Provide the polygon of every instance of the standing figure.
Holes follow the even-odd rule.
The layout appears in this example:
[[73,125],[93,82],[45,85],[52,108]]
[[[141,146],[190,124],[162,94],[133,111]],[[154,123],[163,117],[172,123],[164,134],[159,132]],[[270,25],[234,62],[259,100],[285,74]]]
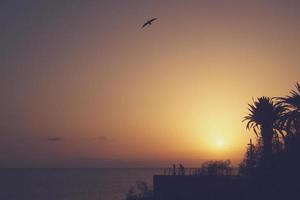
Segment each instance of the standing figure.
[[176,166],[177,165],[173,164],[173,175],[176,175]]
[[185,175],[185,169],[183,165],[181,163],[180,165],[180,175]]

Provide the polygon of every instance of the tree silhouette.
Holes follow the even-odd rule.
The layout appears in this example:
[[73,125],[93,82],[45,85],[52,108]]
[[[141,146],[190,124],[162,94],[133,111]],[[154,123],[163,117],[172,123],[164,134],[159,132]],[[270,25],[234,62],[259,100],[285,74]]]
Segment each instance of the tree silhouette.
[[289,96],[278,98],[280,104],[281,103],[285,108],[286,106],[287,110],[284,115],[283,114],[281,121],[283,126],[284,125],[286,128],[286,130],[290,136],[297,135],[299,136],[300,134],[300,84],[298,83],[296,83],[295,87],[297,88],[296,89],[291,91]]
[[259,138],[256,145],[252,143],[252,139],[250,139],[250,143],[246,146],[248,146],[246,151],[244,159],[242,161],[239,166],[239,174],[242,175],[249,176],[253,176],[258,166],[261,154],[261,139]]
[[152,200],[154,199],[153,194],[153,189],[148,186],[147,183],[146,183],[142,181],[138,181],[137,183],[136,181],[136,186],[130,188],[126,195],[126,200]]
[[[254,131],[258,137],[258,142],[253,148],[251,140],[244,159],[240,165],[240,174],[244,177],[248,187],[254,192],[255,199],[299,199],[300,183],[299,185],[300,175],[300,159],[299,155],[300,149],[300,84],[296,82],[296,89],[290,91],[289,95],[275,98],[261,97],[254,101],[252,105],[249,104],[249,114],[242,120],[247,122],[246,128]],[[284,144],[282,141],[284,138]],[[249,199],[254,199],[250,197]]]
[[245,116],[243,121],[247,121],[246,129],[252,129],[256,135],[262,139],[262,143],[263,147],[262,152],[262,159],[270,158],[272,151],[272,143],[274,136],[280,133],[283,136],[282,130],[278,122],[284,114],[285,108],[280,104],[275,103],[272,98],[267,97],[263,96],[254,101],[253,104],[248,104],[249,106],[248,111],[249,109],[249,115]]
[[200,173],[203,175],[216,176],[222,176],[231,175],[232,171],[231,161],[229,160],[223,160],[225,161],[219,160],[220,161],[215,160],[217,161],[208,161],[203,163],[200,169]]

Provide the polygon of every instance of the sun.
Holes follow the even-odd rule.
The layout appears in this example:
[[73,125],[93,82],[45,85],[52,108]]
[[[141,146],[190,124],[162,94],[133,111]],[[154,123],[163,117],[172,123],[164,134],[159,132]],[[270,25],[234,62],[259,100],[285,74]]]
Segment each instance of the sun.
[[215,144],[217,148],[222,149],[224,148],[225,144],[225,143],[224,139],[220,138],[218,138],[217,140],[216,138]]

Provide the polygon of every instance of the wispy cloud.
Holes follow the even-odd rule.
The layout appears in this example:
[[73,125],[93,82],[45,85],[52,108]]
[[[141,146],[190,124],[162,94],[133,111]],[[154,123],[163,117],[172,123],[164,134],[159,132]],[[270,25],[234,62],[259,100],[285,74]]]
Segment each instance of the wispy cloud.
[[51,142],[57,142],[65,140],[61,137],[48,137],[47,140]]
[[96,136],[95,141],[96,141],[108,143],[114,142],[115,140],[115,139],[108,137],[104,135],[101,135],[97,137]]
[[108,138],[105,136],[100,136],[96,138],[97,140],[104,141],[108,141]]

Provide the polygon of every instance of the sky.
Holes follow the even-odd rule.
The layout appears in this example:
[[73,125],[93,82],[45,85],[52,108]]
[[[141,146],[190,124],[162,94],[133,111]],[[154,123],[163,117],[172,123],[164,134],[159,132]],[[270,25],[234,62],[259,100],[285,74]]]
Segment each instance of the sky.
[[[170,166],[174,163],[182,163],[186,166],[197,167],[204,161],[214,159],[230,159],[237,164],[244,155],[249,138],[255,135],[246,130],[242,119],[247,113],[247,104],[261,96],[286,96],[299,79],[300,69],[300,3],[296,1],[258,0],[249,1],[151,0],[102,0],[96,1],[62,0],[58,1],[42,0],[5,0],[0,3],[0,167],[143,167]],[[144,22],[154,17],[159,18],[150,26],[140,29]]]

